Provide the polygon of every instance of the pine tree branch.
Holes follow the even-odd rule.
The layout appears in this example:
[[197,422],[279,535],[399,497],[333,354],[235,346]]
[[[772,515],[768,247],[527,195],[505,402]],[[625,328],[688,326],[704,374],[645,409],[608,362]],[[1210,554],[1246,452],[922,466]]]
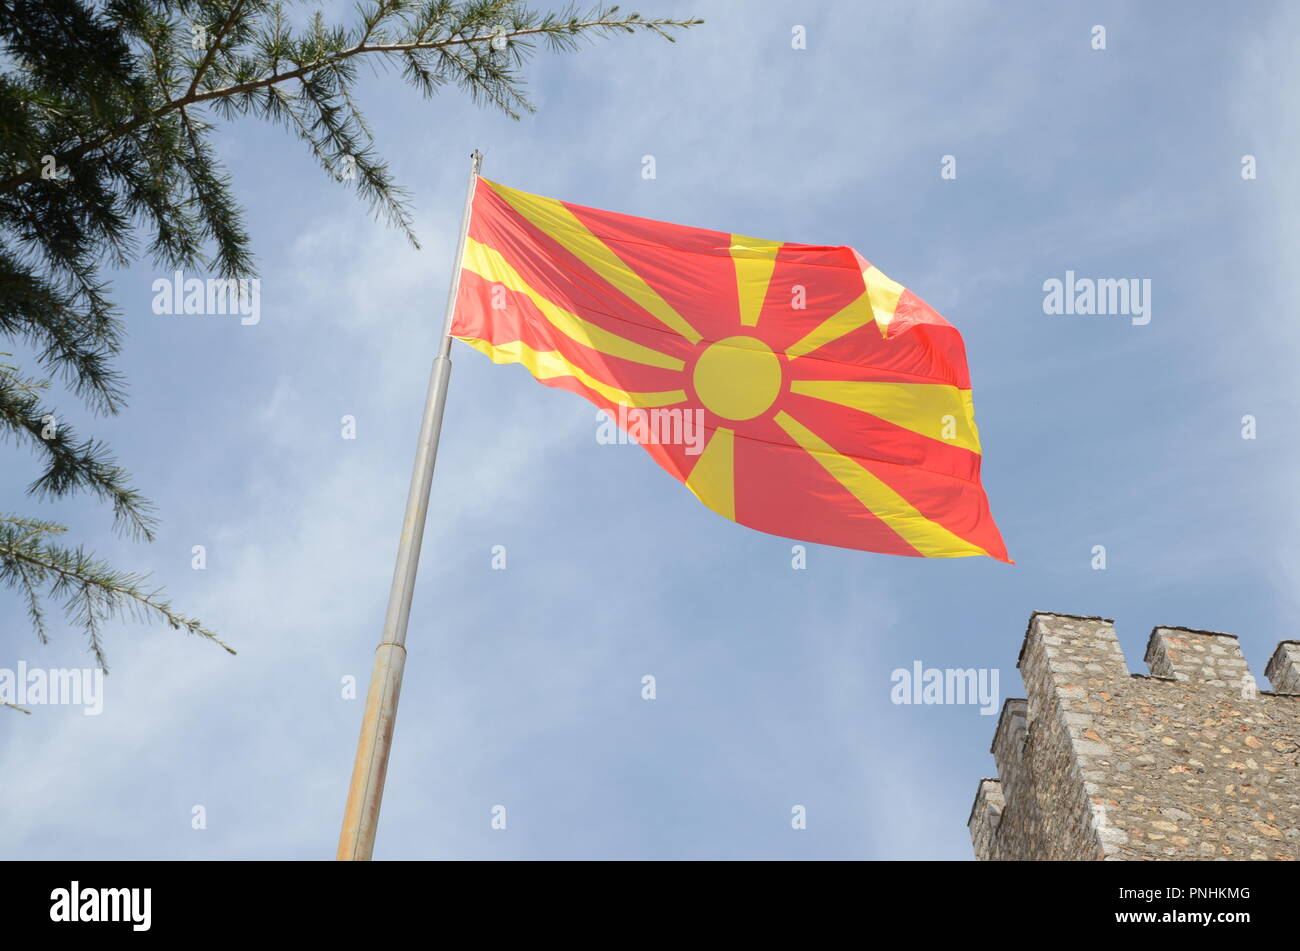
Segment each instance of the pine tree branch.
[[[356,56],[373,53],[388,54],[422,51],[432,51],[542,34],[571,34],[593,29],[614,30],[647,29],[669,39],[668,28],[686,28],[703,23],[700,19],[678,20],[670,19],[648,20],[633,15],[623,18],[602,18],[580,21],[569,21],[464,38],[457,36],[436,40],[415,40],[403,43],[373,43],[366,41],[290,70],[275,73],[259,79],[202,92],[193,87],[184,96],[174,99],[63,154],[60,159],[69,163],[75,163],[112,142],[184,107],[233,97],[298,79]],[[0,181],[0,195],[36,180],[39,173],[35,167]]]
[[[234,655],[236,651],[196,620],[180,614],[155,591],[142,590],[145,576],[112,570],[105,562],[87,555],[80,548],[71,550],[44,543],[40,536],[63,528],[13,516],[0,515],[0,583],[19,584],[32,590],[47,585],[52,595],[65,597],[65,609],[76,614],[76,619],[89,633],[92,650],[100,667],[108,670],[99,637],[99,625],[106,618],[126,613],[159,618],[173,628],[201,636]],[[42,530],[35,537],[30,530],[37,525]],[[20,537],[18,529],[27,529]]]
[[232,7],[230,12],[217,34],[210,43],[203,59],[196,70],[185,96],[192,96],[196,91],[201,81],[211,65],[220,47],[221,43],[238,20],[239,15],[244,5],[244,0],[236,0]]
[[[287,24],[280,0],[0,0],[0,303],[0,338],[23,339],[46,377],[59,377],[94,411],[116,413],[125,397],[111,359],[119,352],[124,328],[101,272],[134,262],[144,244],[161,267],[215,266],[226,277],[253,273],[253,255],[230,178],[217,159],[205,110],[224,120],[249,114],[288,125],[335,178],[355,179],[355,190],[414,243],[406,192],[397,185],[352,94],[362,62],[394,67],[427,97],[453,83],[477,102],[498,108],[513,118],[532,110],[522,70],[541,38],[550,50],[569,51],[591,36],[648,30],[672,42],[672,32],[703,22],[695,19],[643,19],[603,3],[590,11],[536,12],[523,0],[363,0],[351,25],[327,24],[320,11],[300,30]],[[38,640],[48,639],[44,598],[54,597],[87,638],[102,667],[104,622],[122,612],[157,619],[221,643],[196,621],[178,614],[137,575],[121,573],[83,551],[49,543],[62,526],[0,515],[0,582],[22,597]],[[112,504],[116,527],[153,539],[152,509],[99,441],[78,438],[45,404],[48,379],[24,379],[17,366],[0,363],[0,442],[11,438],[34,447],[44,467],[27,492],[55,498],[86,491]],[[186,42],[190,30],[205,42]]]
[[[69,426],[59,425],[55,414],[43,411],[34,392],[42,388],[39,383],[6,372],[0,373],[0,436],[11,434],[26,440],[44,453],[48,461],[45,471],[28,489],[38,495],[59,496],[75,489],[87,489],[112,504],[117,528],[137,537],[152,541],[155,525],[150,504],[127,484],[125,473],[113,460],[103,445],[93,440],[76,441],[75,434]],[[54,421],[53,432],[47,432],[47,419]]]

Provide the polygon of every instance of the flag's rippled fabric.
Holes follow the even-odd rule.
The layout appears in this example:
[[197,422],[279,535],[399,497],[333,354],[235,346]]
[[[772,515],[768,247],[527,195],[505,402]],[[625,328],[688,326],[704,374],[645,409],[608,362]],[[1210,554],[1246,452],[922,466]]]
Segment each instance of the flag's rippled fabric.
[[539,197],[479,178],[476,186],[452,334],[500,363],[522,363],[542,384],[579,393],[624,426],[658,463],[716,513],[755,529],[800,540],[875,552],[932,557],[986,555],[1009,562],[980,481],[981,458],[963,341],[958,331],[913,293],[887,277],[851,248],[791,244],[669,224]]

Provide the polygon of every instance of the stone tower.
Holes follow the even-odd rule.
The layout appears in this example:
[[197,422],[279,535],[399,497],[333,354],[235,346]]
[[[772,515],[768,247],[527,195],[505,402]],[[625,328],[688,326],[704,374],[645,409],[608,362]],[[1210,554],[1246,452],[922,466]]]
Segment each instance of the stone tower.
[[1000,778],[981,780],[968,825],[978,860],[1077,860],[1300,859],[1300,641],[1282,641],[1266,667],[1274,692],[1258,690],[1234,635],[1161,626],[1153,630],[1144,656],[1151,675],[1129,673],[1110,619],[1035,612],[1030,619],[1018,663],[1029,698],[1006,700],[991,744]]

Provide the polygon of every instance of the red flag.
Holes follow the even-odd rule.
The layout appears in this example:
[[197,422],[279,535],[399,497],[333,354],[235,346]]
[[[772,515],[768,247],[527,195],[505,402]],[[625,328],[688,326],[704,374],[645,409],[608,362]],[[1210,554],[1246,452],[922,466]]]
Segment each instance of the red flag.
[[500,363],[521,363],[543,384],[581,394],[626,428],[659,464],[715,512],[752,528],[800,540],[883,553],[933,557],[983,555],[1010,562],[980,482],[980,452],[963,341],[958,331],[913,293],[887,277],[851,248],[783,243],[653,221],[523,193],[480,178],[474,195],[452,334]]

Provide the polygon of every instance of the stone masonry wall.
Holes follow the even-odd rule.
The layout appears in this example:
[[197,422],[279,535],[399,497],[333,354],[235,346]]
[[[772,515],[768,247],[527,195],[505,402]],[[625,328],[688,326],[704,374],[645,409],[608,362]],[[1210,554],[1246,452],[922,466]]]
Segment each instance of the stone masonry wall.
[[977,858],[984,860],[1300,859],[1300,642],[1282,642],[1266,668],[1275,692],[1259,690],[1232,634],[1159,626],[1151,634],[1145,657],[1151,676],[1129,673],[1110,619],[1037,613],[1031,616],[1019,662],[1028,698],[1005,703],[992,746],[1000,778],[981,781],[968,824]]

